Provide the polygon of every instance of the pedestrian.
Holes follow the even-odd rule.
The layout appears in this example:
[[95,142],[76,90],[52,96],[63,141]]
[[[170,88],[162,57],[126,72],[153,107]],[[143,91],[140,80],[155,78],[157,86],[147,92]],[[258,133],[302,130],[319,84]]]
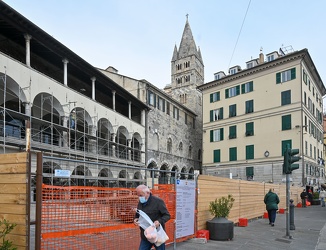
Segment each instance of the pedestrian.
[[307,194],[304,188],[303,190],[300,195],[300,196],[302,203],[302,207],[306,207],[306,204]]
[[309,189],[307,194],[308,196],[308,200],[312,205],[313,196],[312,191],[313,190]]
[[274,194],[274,189],[271,188],[267,194],[265,195],[264,202],[266,205],[266,209],[268,212],[269,224],[272,226],[274,226],[275,221],[276,217],[276,212],[278,209],[279,198],[277,194],[275,192]]
[[[157,228],[161,225],[165,231],[165,223],[170,219],[170,215],[163,200],[156,196],[152,195],[150,189],[145,185],[139,185],[136,189],[137,196],[139,197],[139,201],[137,209],[141,210],[147,214],[154,223],[155,227]],[[140,228],[140,234],[141,240],[139,250],[151,250],[153,245],[156,250],[165,250],[165,243],[163,243],[158,247],[154,244],[148,241],[144,234],[144,229]],[[138,221],[139,215],[137,212],[135,215],[134,224],[139,226]]]
[[325,189],[322,189],[319,194],[319,196],[321,200],[321,206],[324,207],[325,207],[325,201],[326,193]]

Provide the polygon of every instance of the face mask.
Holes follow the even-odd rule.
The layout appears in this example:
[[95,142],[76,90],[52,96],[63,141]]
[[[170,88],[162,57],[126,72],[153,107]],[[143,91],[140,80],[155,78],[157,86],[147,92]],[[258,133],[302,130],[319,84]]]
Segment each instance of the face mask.
[[140,195],[139,200],[141,203],[145,203],[146,202],[146,198],[143,196],[141,196]]

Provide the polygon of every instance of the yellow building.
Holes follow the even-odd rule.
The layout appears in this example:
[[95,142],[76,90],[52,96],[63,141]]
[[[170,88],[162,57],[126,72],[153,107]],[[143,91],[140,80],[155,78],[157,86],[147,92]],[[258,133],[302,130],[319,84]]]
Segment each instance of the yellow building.
[[258,59],[251,60],[246,63],[246,69],[241,70],[240,66],[231,67],[228,76],[221,71],[215,74],[215,80],[198,87],[203,94],[203,173],[220,176],[264,182],[280,183],[285,181],[282,167],[285,148],[299,149],[301,158],[299,162],[299,169],[293,171],[290,179],[294,184],[319,186],[325,179],[323,144],[323,103],[322,98],[326,93],[326,89],[310,56],[307,49],[286,53],[281,49],[264,56],[261,52]]

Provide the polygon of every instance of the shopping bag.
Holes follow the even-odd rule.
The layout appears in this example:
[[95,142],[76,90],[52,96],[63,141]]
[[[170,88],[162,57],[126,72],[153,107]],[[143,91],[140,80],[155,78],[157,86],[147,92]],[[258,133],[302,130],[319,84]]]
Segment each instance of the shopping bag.
[[169,238],[162,226],[160,226],[156,229],[157,231],[157,241],[155,243],[156,246],[159,246],[167,241]]
[[158,239],[157,229],[156,229],[154,225],[152,225],[150,226],[144,230],[144,234],[148,241],[152,243],[156,243]]
[[152,221],[146,213],[141,210],[137,210],[138,215],[139,213],[139,218],[138,220],[139,226],[145,230],[149,227],[154,225],[153,221]]

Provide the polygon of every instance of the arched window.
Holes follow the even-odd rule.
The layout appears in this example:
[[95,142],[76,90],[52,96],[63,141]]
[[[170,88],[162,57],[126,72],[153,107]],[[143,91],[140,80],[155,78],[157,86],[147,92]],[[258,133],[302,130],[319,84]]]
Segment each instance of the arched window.
[[167,145],[167,152],[170,153],[172,152],[172,139],[170,138],[168,138]]
[[190,145],[188,149],[188,158],[192,158],[192,146]]
[[183,149],[183,143],[181,141],[179,144],[179,148],[178,146],[180,153],[182,153]]

